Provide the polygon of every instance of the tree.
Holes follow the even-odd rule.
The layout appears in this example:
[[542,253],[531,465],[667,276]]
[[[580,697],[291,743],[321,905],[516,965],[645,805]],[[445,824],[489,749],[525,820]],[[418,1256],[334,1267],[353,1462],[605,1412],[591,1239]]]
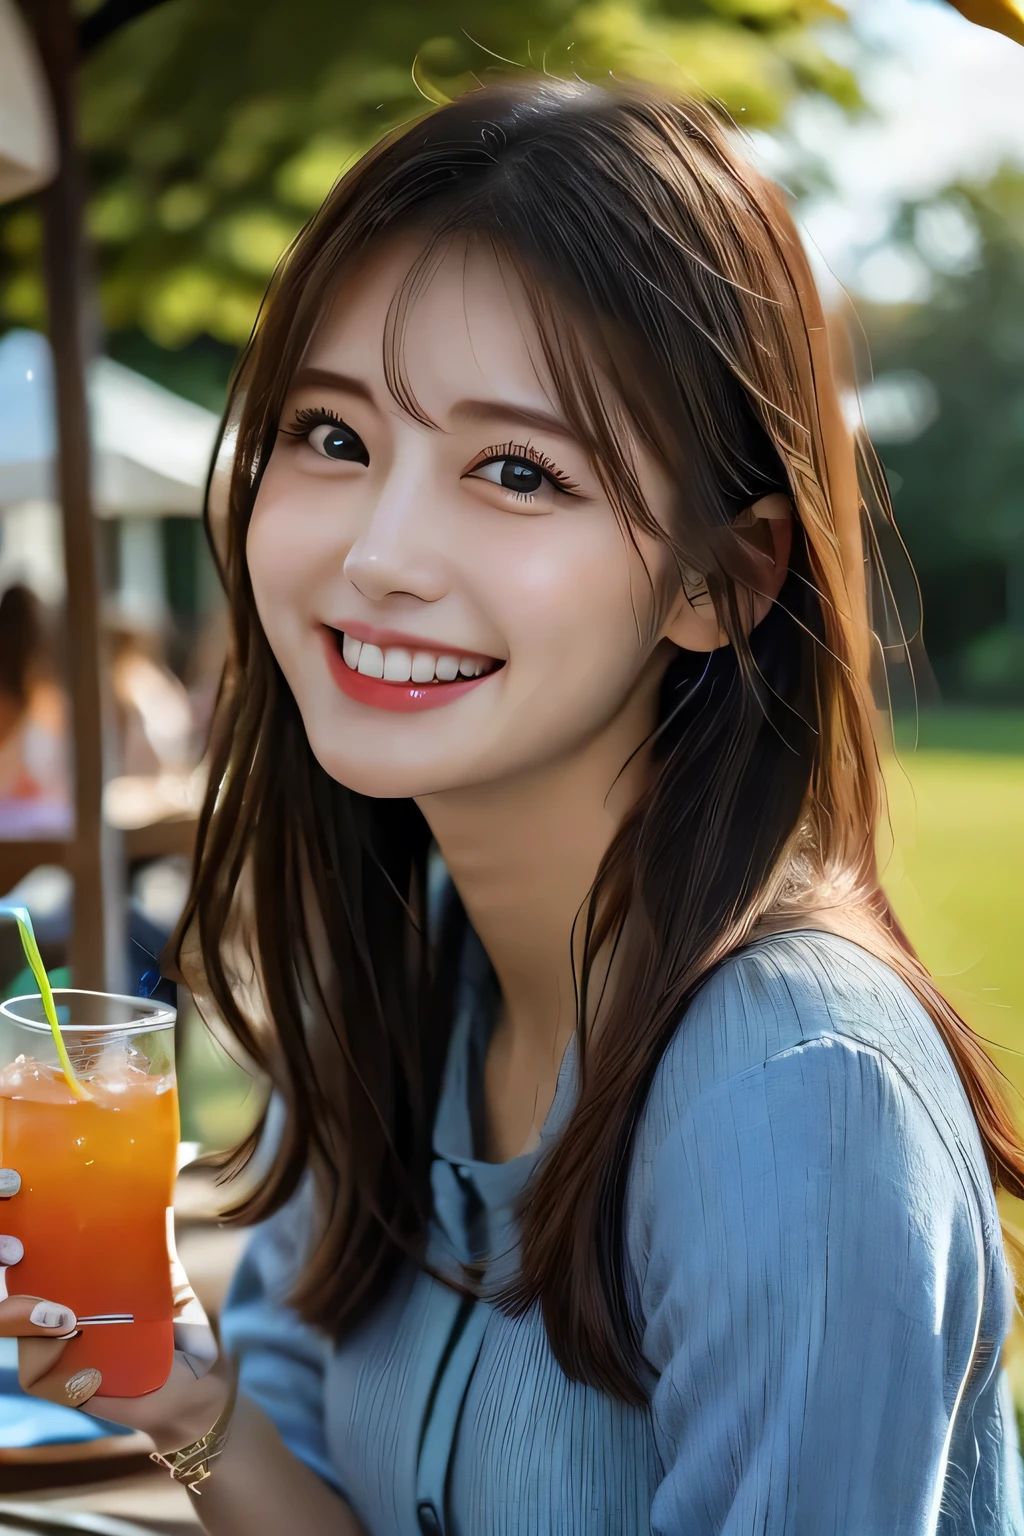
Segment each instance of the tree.
[[[507,60],[595,78],[610,69],[681,84],[690,81],[721,99],[742,125],[770,125],[799,90],[823,91],[847,105],[857,97],[849,74],[828,55],[814,28],[824,21],[840,25],[844,14],[830,0],[494,0],[481,11],[462,0],[389,0],[377,6],[310,0],[169,0],[104,40],[85,61],[81,121],[93,187],[88,224],[96,247],[105,322],[114,352],[127,349],[144,368],[168,378],[168,349],[190,348],[191,365],[210,357],[212,341],[228,356],[247,338],[261,295],[277,259],[344,167],[388,127],[425,108],[424,97],[448,96]],[[42,325],[37,216],[29,205],[9,212],[0,228],[0,323]],[[214,345],[210,388],[221,388],[224,359]]]
[[925,429],[903,441],[882,441],[880,451],[893,482],[895,514],[922,583],[925,642],[946,691],[1008,702],[1024,701],[1024,173],[1007,167],[984,186],[956,186],[927,204],[903,207],[893,233],[905,252],[917,253],[930,268],[932,290],[927,301],[903,308],[863,312],[876,377],[932,391]]

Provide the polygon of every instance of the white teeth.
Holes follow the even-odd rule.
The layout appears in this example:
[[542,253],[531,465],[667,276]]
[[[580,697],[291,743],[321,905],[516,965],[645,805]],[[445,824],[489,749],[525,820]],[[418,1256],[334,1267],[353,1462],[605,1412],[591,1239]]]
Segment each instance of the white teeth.
[[346,666],[366,676],[396,683],[411,682],[421,685],[435,681],[450,683],[461,677],[468,679],[482,675],[486,669],[485,661],[477,658],[449,654],[438,656],[431,652],[410,650],[403,647],[380,647],[342,634],[342,655]]
[[384,654],[380,647],[367,643],[363,643],[360,652],[357,671],[362,675],[381,679],[384,674]]
[[389,647],[384,653],[383,676],[385,680],[393,682],[406,682],[410,680],[412,664],[412,655],[409,650],[398,647]]

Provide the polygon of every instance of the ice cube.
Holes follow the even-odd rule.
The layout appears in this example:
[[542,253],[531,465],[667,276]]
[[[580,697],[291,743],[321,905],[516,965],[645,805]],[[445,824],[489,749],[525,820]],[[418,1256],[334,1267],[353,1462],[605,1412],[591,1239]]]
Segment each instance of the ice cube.
[[95,1079],[114,1092],[121,1091],[148,1075],[148,1059],[126,1036],[111,1038],[106,1044],[95,1065],[94,1072]]
[[74,1097],[59,1067],[48,1064],[22,1054],[0,1070],[0,1097],[58,1103],[73,1101]]

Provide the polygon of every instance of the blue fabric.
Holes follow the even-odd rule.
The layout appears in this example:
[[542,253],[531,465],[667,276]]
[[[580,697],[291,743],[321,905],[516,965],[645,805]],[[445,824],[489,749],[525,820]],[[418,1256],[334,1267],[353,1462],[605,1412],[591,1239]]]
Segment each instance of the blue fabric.
[[[650,1404],[633,1409],[563,1376],[536,1313],[516,1320],[409,1267],[366,1323],[336,1349],[288,1308],[287,1292],[312,1233],[308,1190],[252,1236],[222,1320],[225,1339],[242,1360],[242,1388],[274,1418],[286,1443],[347,1498],[374,1536],[904,1536],[1023,1536],[1024,1516],[1014,1416],[999,1355],[1014,1303],[979,1133],[957,1075],[932,1021],[893,972],[851,943],[818,932],[764,938],[721,966],[692,1004],[660,1066],[636,1137],[626,1208],[626,1270],[650,1378]],[[483,972],[471,977],[453,1038],[435,1132],[433,1264],[486,1255],[492,1282],[515,1265],[514,1201],[571,1114],[577,1083],[574,1047],[569,1047],[538,1153],[495,1166],[473,1159],[470,1094],[489,1026]]]
[[76,1444],[111,1437],[130,1435],[132,1431],[122,1426],[111,1424],[82,1412],[30,1396],[20,1388],[17,1369],[17,1341],[4,1339],[0,1341],[0,1449],[13,1450],[44,1445]]

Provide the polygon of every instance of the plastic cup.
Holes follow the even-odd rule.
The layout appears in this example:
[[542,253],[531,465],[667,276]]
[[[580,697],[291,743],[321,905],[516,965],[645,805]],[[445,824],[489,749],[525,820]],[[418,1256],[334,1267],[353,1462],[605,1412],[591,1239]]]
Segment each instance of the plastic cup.
[[0,1003],[0,1164],[21,1174],[20,1193],[0,1204],[0,1230],[22,1240],[23,1260],[6,1274],[8,1293],[39,1296],[72,1307],[79,1318],[112,1319],[82,1323],[82,1334],[67,1345],[62,1360],[69,1373],[90,1366],[101,1371],[103,1396],[138,1397],[161,1386],[169,1375],[173,1353],[173,1305],[168,1242],[179,1129],[174,1067],[174,1009],[148,999],[56,988],[53,999],[72,1066],[88,1097],[76,1098],[63,1075],[38,993]]

